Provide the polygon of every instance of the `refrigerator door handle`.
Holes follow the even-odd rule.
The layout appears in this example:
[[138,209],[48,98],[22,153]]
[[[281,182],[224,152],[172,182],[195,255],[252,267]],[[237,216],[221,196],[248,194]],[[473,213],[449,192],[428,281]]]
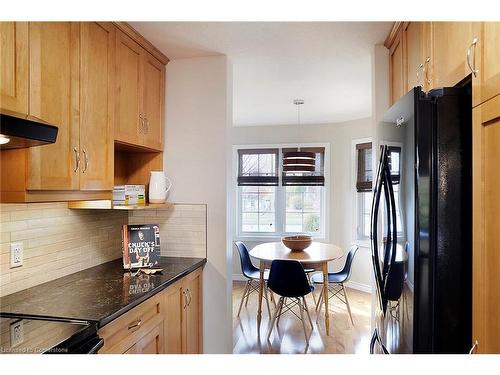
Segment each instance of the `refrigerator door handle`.
[[386,147],[381,145],[381,154],[376,177],[372,202],[371,219],[371,241],[372,261],[375,277],[376,285],[379,297],[380,308],[383,310],[383,279],[380,267],[380,262],[378,250],[378,213],[382,186],[383,162],[386,152]]

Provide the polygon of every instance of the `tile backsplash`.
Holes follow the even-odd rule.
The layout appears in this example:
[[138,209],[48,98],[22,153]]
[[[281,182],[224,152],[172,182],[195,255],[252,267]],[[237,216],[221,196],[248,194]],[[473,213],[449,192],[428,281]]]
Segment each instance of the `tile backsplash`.
[[129,211],[129,224],[159,223],[160,229],[161,254],[165,256],[190,257],[195,257],[206,258],[206,245],[207,227],[206,222],[207,208],[205,204],[175,204],[172,209],[142,210]]
[[[158,223],[160,228],[162,255],[192,257],[206,257],[206,205],[176,204],[170,209],[125,211],[117,210],[73,210],[67,208],[67,202],[54,203],[6,204],[0,204],[0,297],[121,257],[121,229],[123,224]],[[23,267],[10,268],[10,246],[11,242],[23,242],[24,252]]]

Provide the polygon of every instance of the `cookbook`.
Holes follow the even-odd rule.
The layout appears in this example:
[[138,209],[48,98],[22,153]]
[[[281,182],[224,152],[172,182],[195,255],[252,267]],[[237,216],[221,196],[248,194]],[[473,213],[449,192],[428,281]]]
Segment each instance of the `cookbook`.
[[138,224],[136,225],[123,225],[122,233],[123,255],[123,261],[124,269],[129,270],[143,268],[149,268],[158,265],[160,254],[160,243],[159,224]]

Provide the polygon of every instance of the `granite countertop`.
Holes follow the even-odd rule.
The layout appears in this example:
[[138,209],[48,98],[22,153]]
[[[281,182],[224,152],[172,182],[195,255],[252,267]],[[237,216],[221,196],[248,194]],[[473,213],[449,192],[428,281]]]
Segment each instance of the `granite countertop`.
[[164,269],[160,275],[146,275],[134,276],[123,270],[122,258],[117,259],[25,290],[0,298],[0,313],[15,314],[44,317],[52,317],[83,320],[97,323],[101,327],[136,306],[187,274],[193,271],[206,263],[206,258],[161,257],[158,267]]

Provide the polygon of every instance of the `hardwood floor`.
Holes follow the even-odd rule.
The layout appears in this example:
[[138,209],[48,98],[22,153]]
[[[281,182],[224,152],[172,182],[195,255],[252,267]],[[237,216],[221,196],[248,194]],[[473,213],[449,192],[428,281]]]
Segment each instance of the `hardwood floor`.
[[[335,297],[330,300],[330,336],[326,335],[324,323],[324,312],[319,318],[318,324],[316,324],[316,314],[314,310],[314,302],[311,295],[307,296],[307,301],[313,322],[313,330],[311,334],[309,323],[305,324],[309,335],[309,343],[307,347],[301,322],[290,311],[281,317],[279,329],[274,328],[269,341],[266,340],[268,325],[270,320],[263,300],[263,317],[259,335],[256,322],[258,294],[254,293],[250,295],[247,308],[243,305],[239,319],[237,315],[239,306],[245,283],[234,281],[233,286],[233,354],[251,354],[266,353],[281,354],[304,353],[337,353],[342,354],[369,353],[369,344],[371,336],[371,294],[347,288],[348,295],[354,322],[354,327],[350,321],[346,306]],[[315,291],[317,297],[319,291]]]

